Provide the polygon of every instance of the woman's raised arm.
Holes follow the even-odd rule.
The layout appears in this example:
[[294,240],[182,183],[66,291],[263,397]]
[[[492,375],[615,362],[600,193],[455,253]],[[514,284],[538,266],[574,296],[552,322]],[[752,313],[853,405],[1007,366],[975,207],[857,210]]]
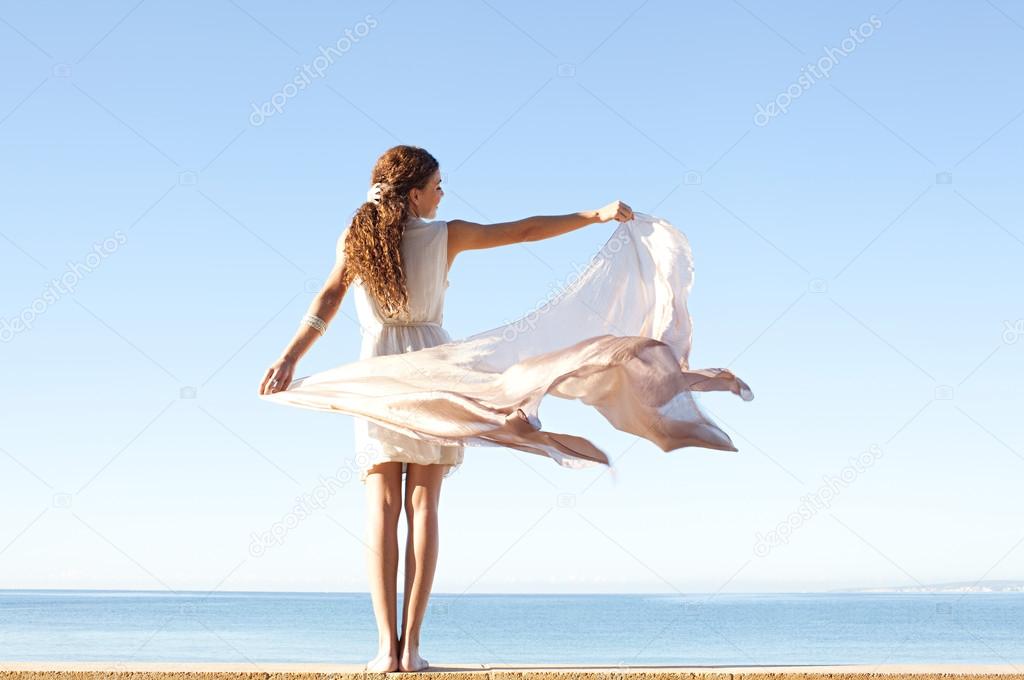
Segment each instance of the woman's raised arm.
[[562,215],[544,216],[534,216],[515,221],[485,225],[461,220],[448,221],[448,232],[449,266],[457,254],[462,251],[497,247],[517,243],[542,240],[566,233],[596,222],[604,222],[614,219],[621,221],[633,219],[633,211],[629,206],[621,201],[615,201],[600,209]]

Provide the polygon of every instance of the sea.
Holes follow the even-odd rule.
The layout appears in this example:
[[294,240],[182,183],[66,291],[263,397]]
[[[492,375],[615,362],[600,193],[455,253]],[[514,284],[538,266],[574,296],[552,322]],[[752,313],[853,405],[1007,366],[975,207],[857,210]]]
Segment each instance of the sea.
[[[432,594],[421,632],[421,654],[432,664],[568,664],[616,666],[624,670],[649,665],[740,665],[953,663],[1024,664],[1024,593],[953,593],[665,594]],[[78,590],[0,590],[0,661],[220,662],[243,663],[364,663],[376,654],[378,636],[368,593],[90,591]]]

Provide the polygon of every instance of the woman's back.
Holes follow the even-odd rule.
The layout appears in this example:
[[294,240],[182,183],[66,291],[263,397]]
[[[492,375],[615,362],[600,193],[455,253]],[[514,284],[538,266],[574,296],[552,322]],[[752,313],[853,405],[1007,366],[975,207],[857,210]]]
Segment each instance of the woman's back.
[[448,284],[447,271],[447,222],[443,220],[428,221],[411,215],[404,230],[400,247],[408,297],[408,309],[394,318],[387,318],[358,278],[353,282],[352,289],[363,340],[360,358],[385,354],[391,354],[438,345],[451,339],[442,327],[445,295]]

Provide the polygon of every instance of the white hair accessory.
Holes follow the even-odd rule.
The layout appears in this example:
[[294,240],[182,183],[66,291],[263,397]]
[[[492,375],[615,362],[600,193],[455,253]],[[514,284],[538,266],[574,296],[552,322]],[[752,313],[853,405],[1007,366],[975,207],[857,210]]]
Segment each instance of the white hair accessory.
[[390,188],[390,184],[383,182],[378,182],[373,184],[367,192],[366,198],[367,202],[375,204],[379,204],[379,203],[383,189]]

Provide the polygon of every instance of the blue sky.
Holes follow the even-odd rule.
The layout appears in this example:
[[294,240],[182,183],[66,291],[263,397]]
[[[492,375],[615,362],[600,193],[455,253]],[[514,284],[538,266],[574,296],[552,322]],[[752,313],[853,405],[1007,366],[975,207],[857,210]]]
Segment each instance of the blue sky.
[[[366,591],[363,490],[352,474],[352,419],[262,402],[255,391],[265,367],[279,355],[333,263],[335,239],[365,194],[373,161],[394,143],[420,144],[440,159],[447,189],[438,217],[488,222],[597,208],[617,198],[672,222],[690,238],[696,262],[692,367],[728,366],[752,386],[755,401],[714,393],[700,401],[737,443],[738,454],[689,448],[666,454],[574,404],[551,399],[540,410],[547,428],[586,435],[613,457],[621,475],[561,469],[547,459],[509,450],[470,448],[464,468],[444,484],[442,546],[434,592],[750,592],[1021,578],[1024,572],[1019,486],[1024,474],[1024,429],[1019,418],[1024,357],[1022,180],[1024,4],[1007,2],[743,3],[630,2],[276,3],[239,0],[173,3],[136,0],[85,5],[0,3],[1,266],[0,347],[5,388],[0,396],[0,587]],[[518,318],[602,245],[614,226],[597,224],[553,240],[466,254],[452,268],[444,324],[458,338]],[[299,376],[357,359],[359,338],[352,299],[299,366]],[[270,530],[279,538],[257,550],[253,538]]]

